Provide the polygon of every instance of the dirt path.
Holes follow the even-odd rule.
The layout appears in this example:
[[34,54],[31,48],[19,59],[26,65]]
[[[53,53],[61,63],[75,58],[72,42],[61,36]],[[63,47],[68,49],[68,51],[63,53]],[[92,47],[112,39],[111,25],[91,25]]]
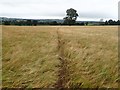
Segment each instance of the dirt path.
[[58,38],[57,36],[58,44],[58,51],[59,55],[58,53],[58,58],[60,61],[60,68],[58,74],[59,72],[59,77],[57,82],[56,83],[55,88],[59,89],[66,88],[68,87],[65,86],[68,81],[69,81],[68,76],[69,75],[68,68],[68,62],[65,57],[65,40],[62,39],[62,35],[58,30],[57,32]]

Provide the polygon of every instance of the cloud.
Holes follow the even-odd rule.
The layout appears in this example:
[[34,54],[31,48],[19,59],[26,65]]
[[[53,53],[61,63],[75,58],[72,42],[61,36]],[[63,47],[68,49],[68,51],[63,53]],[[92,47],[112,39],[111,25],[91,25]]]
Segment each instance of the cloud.
[[1,3],[0,8],[2,9],[1,12],[1,16],[16,17],[22,17],[35,18],[48,17],[46,18],[53,17],[60,17],[60,18],[65,16],[65,13],[67,9],[72,7],[73,8],[77,10],[80,16],[80,18],[110,18],[117,19],[118,17],[118,0],[1,0]]

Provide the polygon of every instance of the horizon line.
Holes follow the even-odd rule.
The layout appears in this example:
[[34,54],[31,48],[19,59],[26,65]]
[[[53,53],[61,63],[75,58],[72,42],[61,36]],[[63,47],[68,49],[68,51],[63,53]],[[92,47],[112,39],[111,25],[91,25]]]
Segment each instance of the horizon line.
[[[32,19],[36,20],[43,19],[50,19],[63,20],[62,18],[34,18],[30,17],[32,18],[24,17],[14,17],[4,16],[0,16],[0,18],[10,18],[23,19]],[[93,18],[95,19],[91,18],[80,18],[75,21],[100,21],[102,18],[101,19],[99,18],[100,19],[96,18],[97,19]],[[105,18],[107,19],[103,19],[103,21],[113,20],[114,21],[118,21],[120,19],[116,19],[108,18],[110,19]],[[80,20],[80,19],[81,19],[82,20]]]

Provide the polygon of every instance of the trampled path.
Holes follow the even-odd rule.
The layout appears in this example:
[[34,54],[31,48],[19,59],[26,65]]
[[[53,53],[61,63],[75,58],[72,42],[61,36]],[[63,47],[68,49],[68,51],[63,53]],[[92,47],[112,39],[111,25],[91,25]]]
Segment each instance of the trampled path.
[[58,51],[58,58],[60,61],[60,67],[58,73],[58,77],[59,75],[58,80],[55,85],[55,88],[59,89],[66,88],[65,84],[66,86],[66,84],[69,80],[68,75],[69,75],[68,66],[68,60],[66,60],[65,55],[65,50],[64,52],[65,48],[65,43],[64,38],[63,40],[61,34],[58,30],[57,33],[58,38],[57,36],[58,43],[58,47],[57,45]]

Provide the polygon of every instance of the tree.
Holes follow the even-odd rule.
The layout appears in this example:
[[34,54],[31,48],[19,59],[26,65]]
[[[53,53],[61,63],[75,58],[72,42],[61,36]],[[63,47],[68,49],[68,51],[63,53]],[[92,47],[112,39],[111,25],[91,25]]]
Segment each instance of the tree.
[[58,25],[57,21],[54,21],[49,24],[51,25]]
[[64,19],[64,24],[70,25],[75,24],[76,20],[78,16],[77,11],[75,9],[71,8],[69,10],[68,8],[66,12],[67,14],[67,15]]
[[11,22],[9,21],[4,21],[4,25],[11,25]]
[[117,23],[117,25],[120,25],[120,20],[118,20]]
[[113,25],[113,21],[114,22],[111,18],[108,22],[109,25]]
[[32,23],[35,27],[36,26],[38,22],[37,20],[33,20]]
[[28,24],[26,25],[32,25],[32,20],[30,20],[28,19],[26,23]]
[[106,19],[105,24],[106,25],[108,25],[108,21]]

